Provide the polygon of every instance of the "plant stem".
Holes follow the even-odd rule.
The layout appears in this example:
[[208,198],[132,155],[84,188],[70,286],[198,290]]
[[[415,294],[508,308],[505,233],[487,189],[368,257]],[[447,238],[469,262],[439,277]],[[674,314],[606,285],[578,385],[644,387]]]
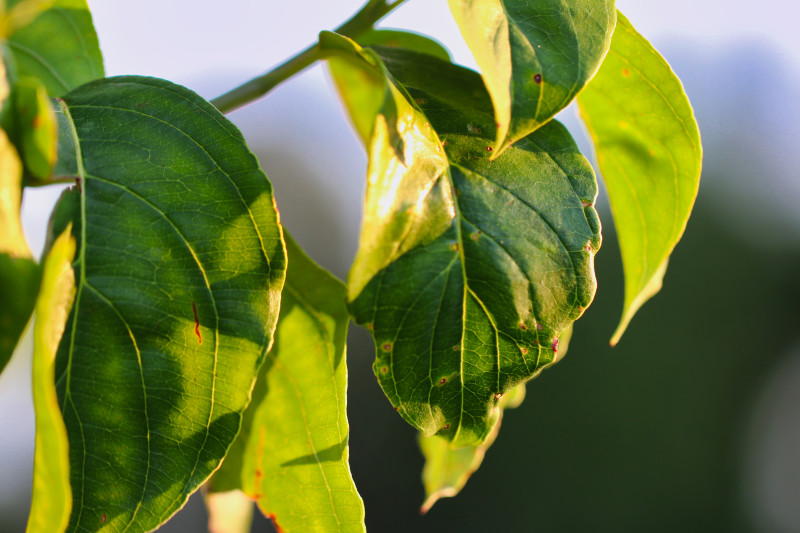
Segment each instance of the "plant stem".
[[[265,95],[276,86],[307,68],[324,56],[317,42],[263,75],[252,79],[211,101],[222,113],[229,113]],[[353,16],[333,31],[352,38],[356,38],[371,29],[375,23],[407,0],[370,0]]]

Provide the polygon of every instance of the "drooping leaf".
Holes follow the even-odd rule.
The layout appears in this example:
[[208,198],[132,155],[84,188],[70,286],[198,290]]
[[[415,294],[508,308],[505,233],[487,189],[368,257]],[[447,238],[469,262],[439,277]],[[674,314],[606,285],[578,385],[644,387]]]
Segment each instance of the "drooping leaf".
[[[425,460],[422,476],[426,499],[421,508],[421,513],[426,514],[440,498],[453,497],[461,491],[470,477],[480,466],[488,449],[494,442],[497,437],[505,409],[517,408],[524,399],[526,390],[524,383],[513,388],[499,400],[497,407],[499,411],[497,422],[484,442],[477,446],[454,448],[444,439],[435,435],[429,437],[419,436],[419,445]],[[558,355],[559,361],[566,354],[573,327],[569,326],[559,338]]]
[[[534,376],[557,358],[557,337],[586,309],[596,291],[592,260],[600,244],[599,222],[593,204],[598,190],[593,172],[565,129],[556,121],[517,143],[498,159],[490,161],[494,132],[490,101],[477,74],[431,57],[400,50],[379,49],[386,66],[382,105],[376,116],[370,145],[366,204],[359,250],[348,279],[350,309],[356,321],[370,329],[378,347],[374,370],[385,393],[403,417],[427,436],[437,433],[457,446],[476,446],[485,440],[497,420],[497,397]],[[320,44],[342,57],[349,42],[353,67],[377,72],[382,66],[376,55],[335,34],[325,34]]]
[[668,258],[684,231],[698,191],[702,160],[702,150],[699,132],[691,106],[679,80],[662,56],[639,34],[622,14],[618,14],[618,22],[609,53],[597,75],[578,98],[581,115],[594,142],[599,166],[606,184],[619,239],[625,276],[625,299],[621,321],[612,339],[612,345],[616,343],[639,307],[660,289]]
[[[17,29],[8,38],[6,43],[15,58],[20,76],[28,76],[37,78],[43,82],[49,94],[53,96],[60,96],[85,83],[104,77],[103,59],[89,9],[85,0],[56,0],[51,6],[40,13],[32,22]],[[25,0],[6,0],[7,8],[10,12]]]
[[227,491],[239,488],[255,500],[264,514],[272,519],[286,533],[313,531],[365,532],[363,504],[351,477],[348,464],[348,427],[346,415],[347,375],[345,357],[345,343],[349,317],[346,306],[346,294],[344,285],[318,266],[287,236],[287,248],[289,263],[274,347],[259,375],[252,404],[246,413],[239,439],[220,469],[210,481],[210,491]]
[[214,492],[210,491],[205,494],[205,502],[209,517],[208,533],[249,533],[251,529],[254,503],[251,498],[240,490],[231,490],[224,492]]
[[68,531],[149,531],[166,521],[216,469],[235,438],[259,367],[272,340],[285,272],[285,252],[270,184],[238,130],[213,107],[191,91],[165,81],[139,77],[120,77],[89,83],[59,99],[58,116],[72,136],[59,145],[75,147],[73,175],[79,177],[79,189],[64,196],[53,218],[53,232],[58,233],[71,211],[78,250],[74,266],[77,278],[77,295],[56,360],[57,390],[69,437],[71,482],[74,502]]
[[36,417],[36,428],[33,485],[33,495],[26,533],[59,533],[65,530],[69,519],[72,503],[72,494],[69,481],[69,459],[67,433],[59,406],[54,380],[54,366],[57,348],[64,332],[69,312],[73,303],[75,294],[75,279],[72,263],[75,253],[75,242],[69,227],[56,240],[44,262],[41,289],[36,305],[36,318],[34,327],[33,394]]
[[35,178],[42,180],[49,178],[56,160],[57,150],[57,124],[51,104],[44,86],[37,80],[33,78],[23,78],[16,83],[14,89],[16,124],[20,141],[21,154],[26,170]]
[[543,125],[568,104],[596,72],[608,49],[615,23],[614,0],[542,0],[534,2],[527,0],[448,0],[453,15],[483,74],[483,78],[494,105],[497,125],[495,155],[502,153],[509,145]]
[[362,46],[382,46],[396,48],[400,48],[430,55],[445,61],[451,61],[450,52],[439,42],[428,36],[404,30],[382,29],[374,29],[358,37],[357,42]]
[[4,130],[0,129],[0,373],[5,368],[28,322],[34,307],[39,286],[40,276],[39,267],[33,259],[25,239],[20,218],[20,211],[22,192],[22,165],[16,150],[9,139]]

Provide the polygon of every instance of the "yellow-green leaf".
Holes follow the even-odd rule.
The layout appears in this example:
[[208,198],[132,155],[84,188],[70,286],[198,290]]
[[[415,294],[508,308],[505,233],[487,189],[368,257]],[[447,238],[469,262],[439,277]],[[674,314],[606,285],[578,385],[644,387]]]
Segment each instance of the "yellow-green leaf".
[[75,294],[75,278],[72,266],[76,246],[69,226],[55,241],[44,263],[41,289],[36,305],[36,318],[34,328],[33,393],[36,416],[36,428],[32,502],[27,529],[27,533],[60,533],[67,527],[72,505],[72,493],[69,481],[69,459],[67,434],[56,394],[54,362],[59,342],[62,337]]
[[209,483],[209,491],[228,491],[239,488],[256,501],[262,512],[276,523],[284,533],[325,532],[365,532],[363,504],[351,477],[348,464],[348,427],[346,415],[347,372],[345,358],[345,343],[349,318],[344,285],[314,263],[291,238],[287,238],[288,269],[274,345],[261,371],[238,439],[222,466]]
[[578,98],[581,115],[594,142],[599,167],[607,188],[621,249],[625,278],[625,297],[621,321],[612,339],[612,345],[617,342],[640,306],[660,289],[668,258],[684,231],[698,191],[702,160],[702,150],[699,132],[692,108],[679,80],[663,57],[636,31],[628,20],[620,13],[608,56],[596,76]]
[[33,177],[42,180],[49,178],[56,160],[57,150],[57,123],[53,109],[44,86],[36,78],[23,78],[14,85],[14,102],[15,120],[20,146],[22,158],[26,169]]
[[25,239],[20,218],[20,211],[22,192],[22,165],[16,150],[4,131],[0,128],[0,373],[6,365],[33,311],[38,291],[40,274],[38,266],[32,257]]

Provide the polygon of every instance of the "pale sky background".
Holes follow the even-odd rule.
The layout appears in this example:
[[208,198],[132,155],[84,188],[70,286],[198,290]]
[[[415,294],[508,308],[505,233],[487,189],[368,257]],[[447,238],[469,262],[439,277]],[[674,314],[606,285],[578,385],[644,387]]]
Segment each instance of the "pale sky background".
[[[770,244],[776,233],[800,236],[800,183],[794,170],[800,165],[800,105],[796,96],[800,82],[800,7],[788,0],[672,0],[618,0],[617,7],[671,60],[669,52],[675,51],[675,67],[697,107],[700,100],[709,106],[741,106],[741,118],[709,119],[705,136],[747,127],[776,153],[770,172],[758,175],[763,162],[742,161],[741,165],[753,165],[753,179],[746,183],[715,184],[714,192],[728,198],[734,208],[752,209],[753,198],[774,212],[754,239]],[[228,0],[221,2],[190,0],[139,0],[132,2],[89,0],[109,75],[140,74],[166,78],[189,87],[209,99],[270,68],[315,41],[319,30],[335,28],[361,6],[361,0]],[[276,90],[265,100],[230,116],[261,156],[261,162],[275,186],[283,220],[314,257],[342,278],[355,250],[362,198],[365,163],[363,150],[355,139],[322,68],[317,67]],[[0,381],[0,517],[28,490],[33,450],[33,419],[29,386],[29,343],[25,342]],[[455,61],[474,68],[474,62],[449,13],[446,0],[410,0],[383,21],[382,26],[410,29],[437,37],[451,52]],[[48,213],[60,190],[49,188],[26,193],[24,222],[34,254],[41,249]],[[777,513],[775,531],[800,531],[800,517],[766,497],[759,513]],[[769,413],[771,402],[785,401],[786,391],[800,390],[800,364],[764,398],[761,410]],[[800,431],[793,432],[789,441],[763,445],[800,449]],[[300,165],[306,175],[318,175],[318,181],[298,183],[292,165]],[[736,153],[713,152],[713,146],[705,146],[709,157],[736,159]],[[292,152],[288,161],[267,156]],[[780,478],[780,465],[772,465],[770,472]],[[326,228],[325,239],[316,234],[320,227]],[[766,57],[770,62],[747,63]],[[800,427],[796,411],[792,423]]]

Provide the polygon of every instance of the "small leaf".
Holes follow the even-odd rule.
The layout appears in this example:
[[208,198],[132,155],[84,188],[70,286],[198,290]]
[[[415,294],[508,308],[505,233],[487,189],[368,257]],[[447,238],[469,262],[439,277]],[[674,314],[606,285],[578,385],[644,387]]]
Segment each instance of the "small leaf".
[[75,242],[69,226],[56,240],[44,262],[41,289],[36,305],[36,319],[34,327],[33,393],[36,416],[36,428],[33,485],[33,496],[27,529],[27,533],[51,533],[64,531],[68,523],[72,502],[72,494],[69,482],[69,460],[67,432],[58,403],[54,375],[54,366],[57,348],[64,331],[75,294],[75,278],[72,263],[75,253]]
[[[454,448],[444,439],[435,435],[429,437],[419,436],[419,444],[425,460],[422,476],[426,499],[421,508],[421,514],[426,514],[441,497],[453,497],[461,491],[470,477],[480,466],[488,449],[494,442],[499,432],[501,422],[505,410],[518,407],[525,398],[525,384],[520,384],[501,397],[497,407],[499,411],[497,422],[485,441],[477,446]],[[559,360],[565,356],[572,333],[572,326],[569,326],[559,337]]]
[[254,506],[252,499],[240,490],[232,490],[224,492],[208,492],[205,496],[205,501],[209,517],[209,523],[208,527],[209,533],[250,533]]
[[[16,61],[19,75],[35,77],[42,81],[50,95],[59,96],[87,82],[104,77],[103,59],[86,0],[55,0],[49,8],[43,11],[31,22],[15,31],[6,42]],[[11,0],[7,8],[13,11],[14,6],[20,3],[20,0]]]
[[20,138],[21,151],[26,170],[36,178],[43,180],[49,178],[56,160],[57,150],[57,125],[56,118],[46,91],[41,83],[33,78],[24,78],[16,83],[14,89],[16,124]]
[[625,301],[621,321],[611,341],[615,345],[640,306],[660,289],[668,258],[684,231],[698,191],[702,160],[700,136],[691,106],[679,80],[662,56],[639,34],[622,14],[618,14],[618,22],[609,53],[598,74],[578,98],[581,115],[594,142],[599,166],[607,187],[619,239],[625,276]]
[[485,83],[494,105],[497,130],[494,148],[496,157],[514,142],[540,127],[568,105],[598,69],[608,49],[615,23],[614,0],[542,0],[535,2],[528,0],[449,0],[450,9],[483,74]]
[[79,178],[79,187],[64,195],[52,218],[52,232],[59,233],[71,213],[78,249],[76,258],[77,296],[56,360],[57,390],[69,437],[71,482],[74,499],[69,531],[150,531],[166,521],[217,468],[237,434],[257,372],[272,341],[285,272],[285,253],[271,186],[237,129],[206,101],[185,88],[154,78],[120,77],[89,83],[59,99],[58,117],[72,137],[58,144],[75,148],[70,172]]
[[444,61],[451,61],[451,56],[447,49],[439,42],[428,36],[404,30],[380,29],[374,29],[360,36],[357,40],[358,44],[365,47],[376,46],[381,46],[404,49],[426,54],[436,57]]
[[[380,48],[386,67],[382,105],[375,119],[370,145],[366,204],[359,249],[348,279],[349,309],[358,323],[370,329],[378,347],[374,370],[385,393],[403,417],[427,436],[437,433],[458,446],[476,446],[485,440],[497,420],[496,397],[534,376],[557,359],[557,336],[582,314],[594,296],[593,257],[600,245],[599,224],[593,204],[598,190],[593,172],[565,129],[556,121],[517,143],[501,157],[490,161],[494,130],[489,99],[477,74],[431,57],[400,50]],[[376,55],[350,42],[352,58],[361,58],[362,69],[375,71]],[[335,46],[342,51],[347,40],[329,33],[321,42],[322,47]]]
[[20,211],[22,192],[22,165],[17,152],[5,132],[0,128],[0,229],[0,298],[0,373],[5,368],[28,322],[34,307],[39,287],[40,275],[39,267],[33,260],[24,235],[20,218]]
[[274,347],[260,373],[239,439],[221,468],[210,481],[210,491],[225,491],[240,488],[257,502],[260,509],[287,533],[314,531],[365,532],[363,504],[350,475],[348,463],[348,427],[346,415],[347,372],[345,358],[345,341],[349,321],[344,285],[314,263],[291,238],[286,238],[289,263]]

